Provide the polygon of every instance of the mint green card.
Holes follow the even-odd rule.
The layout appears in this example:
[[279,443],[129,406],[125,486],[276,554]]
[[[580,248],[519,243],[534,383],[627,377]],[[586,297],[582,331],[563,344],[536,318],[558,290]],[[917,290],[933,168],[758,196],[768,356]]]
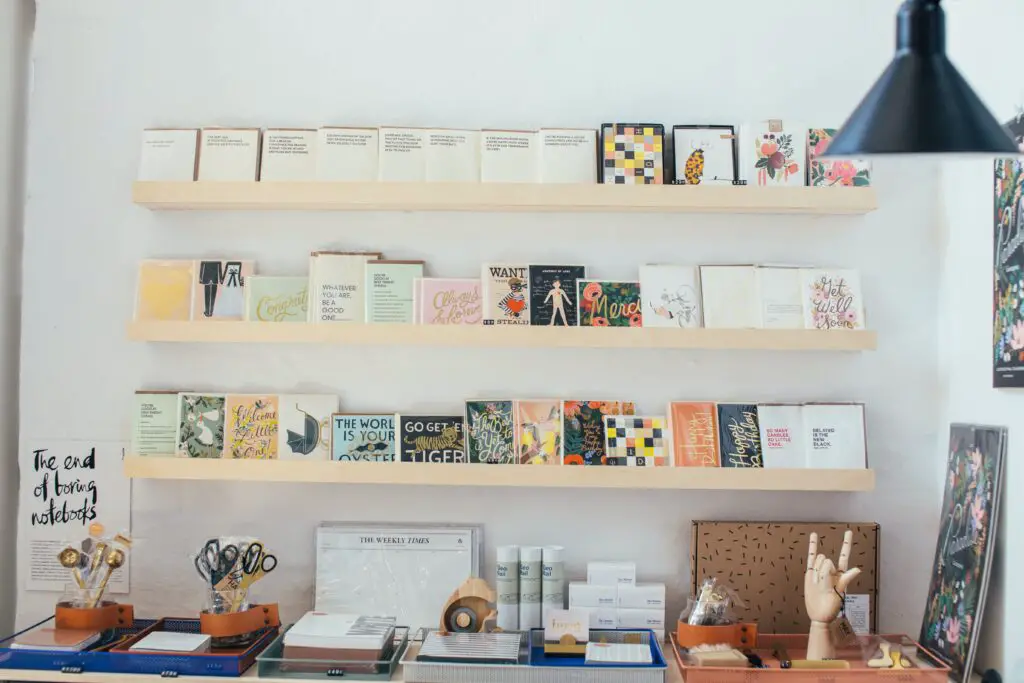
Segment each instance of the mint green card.
[[245,285],[246,301],[246,320],[266,322],[307,322],[308,278],[304,276],[254,276],[247,277]]
[[366,262],[366,323],[413,323],[413,290],[414,280],[423,277],[423,261],[393,261],[379,260]]

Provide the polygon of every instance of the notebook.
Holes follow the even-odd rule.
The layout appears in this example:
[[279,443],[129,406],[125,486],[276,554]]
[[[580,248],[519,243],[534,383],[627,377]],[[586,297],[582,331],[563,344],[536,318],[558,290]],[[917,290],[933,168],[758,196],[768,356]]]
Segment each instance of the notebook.
[[442,634],[437,631],[432,631],[427,634],[417,656],[418,661],[508,664],[518,664],[522,635],[517,633],[460,633]]
[[588,642],[586,648],[585,663],[589,665],[647,664],[653,664],[650,645],[646,644],[638,644],[595,642]]
[[99,640],[101,635],[99,631],[84,629],[56,629],[51,627],[31,630],[16,637],[11,645],[12,649],[41,650],[68,652],[77,652],[87,648]]
[[130,651],[193,652],[209,652],[211,645],[211,636],[203,634],[198,634],[162,631],[156,631],[146,636],[131,646]]
[[350,614],[309,611],[287,631],[284,637],[284,646],[296,647],[362,650],[381,650],[393,636],[396,624],[395,617],[375,617]]

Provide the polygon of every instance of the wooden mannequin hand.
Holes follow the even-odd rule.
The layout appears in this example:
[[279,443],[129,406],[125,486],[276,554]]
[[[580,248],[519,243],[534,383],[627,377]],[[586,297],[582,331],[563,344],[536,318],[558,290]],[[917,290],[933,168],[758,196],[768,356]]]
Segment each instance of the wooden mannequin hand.
[[860,568],[847,569],[852,547],[852,531],[847,529],[837,565],[824,555],[818,553],[818,537],[816,533],[811,533],[807,569],[805,573],[804,593],[806,610],[811,621],[811,634],[809,644],[808,659],[823,659],[833,656],[834,652],[828,639],[827,627],[841,612],[843,597],[849,585],[861,572]]

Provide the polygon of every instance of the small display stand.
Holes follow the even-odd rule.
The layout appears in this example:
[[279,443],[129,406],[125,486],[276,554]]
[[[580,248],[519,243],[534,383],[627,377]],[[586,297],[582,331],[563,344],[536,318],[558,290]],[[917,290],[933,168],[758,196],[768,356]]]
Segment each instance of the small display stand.
[[284,639],[287,629],[280,634],[264,651],[257,656],[258,674],[261,678],[271,677],[276,678],[315,679],[335,678],[342,676],[347,679],[366,680],[390,680],[396,671],[409,643],[409,628],[400,626],[395,628],[395,634],[390,648],[385,651],[384,658],[377,661],[353,660],[293,659],[284,657]]

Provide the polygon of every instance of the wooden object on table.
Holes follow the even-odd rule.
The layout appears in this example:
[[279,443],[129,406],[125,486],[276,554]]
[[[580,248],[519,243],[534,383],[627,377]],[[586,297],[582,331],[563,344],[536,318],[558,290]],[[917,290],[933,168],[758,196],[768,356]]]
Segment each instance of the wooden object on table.
[[73,629],[96,630],[101,631],[114,628],[126,628],[133,626],[133,606],[114,602],[102,603],[98,607],[88,608],[78,608],[69,603],[57,603],[54,618],[56,629]]
[[496,619],[497,613],[494,607],[496,600],[496,593],[482,578],[470,577],[453,592],[444,605],[440,621],[440,631],[445,634],[454,632],[471,633],[483,632],[487,622]]
[[807,568],[805,573],[804,590],[805,606],[811,621],[807,653],[807,660],[823,660],[835,658],[835,649],[829,627],[837,618],[843,605],[843,598],[849,585],[862,571],[858,568],[848,569],[849,560],[852,549],[853,531],[847,530],[844,535],[844,541],[836,565],[823,554],[818,554],[818,535],[812,532],[810,539]]
[[689,648],[702,645],[726,644],[738,649],[747,649],[757,647],[757,640],[758,628],[756,623],[741,623],[719,626],[693,626],[680,620],[677,624],[676,636],[679,646]]

